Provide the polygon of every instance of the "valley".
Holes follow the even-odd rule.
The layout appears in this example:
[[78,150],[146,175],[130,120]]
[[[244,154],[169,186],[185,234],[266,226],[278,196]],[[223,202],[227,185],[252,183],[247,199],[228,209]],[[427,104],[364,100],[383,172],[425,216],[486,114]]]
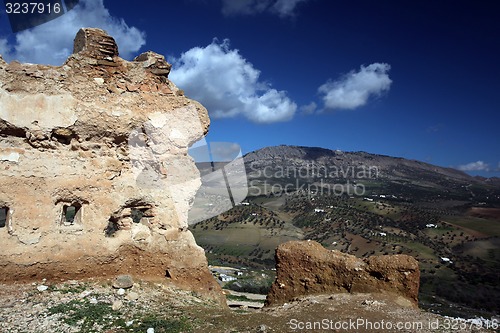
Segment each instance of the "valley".
[[[244,201],[227,211],[190,227],[199,245],[204,248],[210,263],[270,271],[274,268],[274,249],[280,244],[289,240],[311,239],[321,243],[325,248],[338,250],[361,257],[388,254],[409,254],[419,261],[421,273],[420,307],[445,315],[468,317],[480,316],[489,317],[499,312],[498,301],[500,294],[498,279],[500,271],[500,187],[455,170],[432,166],[425,163],[363,153],[342,153],[314,148],[279,146],[248,154],[244,157],[249,183],[249,195]],[[355,177],[361,173],[348,174],[346,178],[328,178],[328,173],[319,174],[318,170],[348,169],[349,165],[378,171],[376,177]],[[346,191],[332,192],[333,186],[342,186]],[[356,194],[354,187],[363,188],[363,192]],[[289,170],[301,170],[294,174]]]

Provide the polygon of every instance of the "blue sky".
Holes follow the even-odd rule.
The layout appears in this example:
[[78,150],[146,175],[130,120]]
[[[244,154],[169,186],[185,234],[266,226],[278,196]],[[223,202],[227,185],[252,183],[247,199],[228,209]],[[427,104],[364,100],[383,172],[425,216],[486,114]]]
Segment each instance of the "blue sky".
[[0,52],[8,60],[17,59],[30,62],[61,64],[71,51],[75,32],[82,26],[102,27],[117,39],[122,57],[130,59],[147,49],[163,54],[174,66],[170,78],[190,96],[202,102],[209,110],[212,121],[208,140],[240,143],[244,153],[270,145],[286,144],[323,147],[348,151],[363,151],[420,160],[443,166],[454,166],[475,175],[500,176],[500,4],[494,1],[382,1],[358,0],[341,2],[326,0],[188,0],[156,2],[148,1],[126,6],[123,1],[81,0],[78,6],[61,17],[35,28],[14,34],[10,29],[5,13],[0,15]]

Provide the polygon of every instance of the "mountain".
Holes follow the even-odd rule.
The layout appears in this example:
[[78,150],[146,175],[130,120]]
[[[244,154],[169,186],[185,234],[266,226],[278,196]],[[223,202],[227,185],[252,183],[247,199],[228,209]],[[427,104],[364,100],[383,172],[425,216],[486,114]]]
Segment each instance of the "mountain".
[[363,152],[347,152],[316,147],[290,146],[283,145],[263,148],[245,155],[244,159],[249,180],[257,184],[282,184],[295,180],[295,184],[314,184],[323,188],[333,185],[344,185],[345,191],[354,192],[355,187],[364,189],[364,194],[381,194],[388,193],[392,195],[422,195],[431,198],[437,195],[458,199],[490,201],[498,199],[494,195],[499,193],[500,183],[497,179],[474,177],[456,169],[437,166],[420,161]]
[[473,183],[486,181],[487,179],[481,179],[473,177],[461,171],[451,168],[442,167],[415,160],[410,160],[402,158],[364,152],[347,152],[316,147],[292,146],[281,145],[281,146],[268,147],[246,154],[244,157],[246,163],[258,163],[271,165],[280,161],[295,166],[306,166],[311,163],[317,166],[327,166],[340,168],[348,172],[349,168],[353,166],[376,167],[380,170],[380,177],[392,179],[406,179],[413,180],[419,177],[427,181],[436,177],[437,175],[460,182]]

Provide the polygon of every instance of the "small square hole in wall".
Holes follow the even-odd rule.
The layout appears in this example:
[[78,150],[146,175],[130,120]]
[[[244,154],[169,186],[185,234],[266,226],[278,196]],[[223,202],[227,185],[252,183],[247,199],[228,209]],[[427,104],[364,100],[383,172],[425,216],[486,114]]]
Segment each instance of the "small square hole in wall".
[[67,225],[80,224],[81,222],[81,211],[82,206],[78,203],[74,203],[70,205],[64,205],[63,208],[62,217],[61,221],[63,225]]
[[7,207],[0,207],[0,228],[4,228],[7,226],[8,220],[9,208]]
[[143,210],[136,208],[132,208],[131,211],[131,217],[133,222],[136,223],[140,223],[141,219],[143,218],[144,214]]

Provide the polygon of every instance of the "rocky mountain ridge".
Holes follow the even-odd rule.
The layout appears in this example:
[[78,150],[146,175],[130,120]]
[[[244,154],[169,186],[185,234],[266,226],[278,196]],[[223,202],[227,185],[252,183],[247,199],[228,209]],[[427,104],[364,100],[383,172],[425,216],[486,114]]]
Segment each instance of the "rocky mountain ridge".
[[[495,178],[474,177],[462,171],[452,168],[437,166],[424,162],[402,158],[364,152],[347,152],[316,147],[293,146],[281,145],[263,148],[249,153],[243,156],[247,172],[250,180],[285,181],[295,178],[307,183],[319,182],[326,183],[344,183],[348,181],[365,185],[371,187],[375,186],[380,194],[385,190],[392,193],[412,190],[433,193],[441,192],[459,198],[472,198],[479,200],[487,201],[489,196],[494,200],[494,195],[500,194],[498,183]],[[470,190],[473,185],[474,191]]]
[[350,165],[360,165],[368,167],[373,166],[378,167],[380,172],[380,177],[392,178],[396,179],[405,177],[404,169],[426,172],[435,172],[447,177],[466,182],[479,182],[487,180],[471,176],[464,172],[453,168],[442,167],[419,161],[385,155],[368,153],[363,151],[355,152],[347,152],[317,147],[280,145],[263,148],[249,153],[244,156],[245,161],[247,164],[263,162],[264,161],[276,163],[280,161],[288,161],[292,164],[303,163],[313,163],[317,165],[330,165],[340,167]]

